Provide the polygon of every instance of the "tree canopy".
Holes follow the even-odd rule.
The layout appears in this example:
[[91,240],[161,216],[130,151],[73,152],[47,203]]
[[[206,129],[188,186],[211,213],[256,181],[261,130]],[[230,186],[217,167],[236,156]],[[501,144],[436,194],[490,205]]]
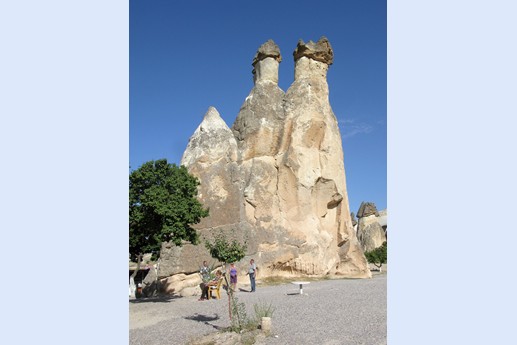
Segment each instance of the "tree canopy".
[[375,265],[376,267],[381,268],[383,264],[387,263],[387,243],[388,242],[384,241],[381,247],[375,248],[374,250],[370,251],[364,253],[367,260],[371,263]]
[[221,232],[215,236],[213,243],[207,240],[205,242],[206,247],[209,251],[211,256],[224,264],[229,263],[237,262],[244,258],[246,254],[247,246],[246,242],[242,244],[238,242],[234,239],[230,242],[230,240]]
[[129,176],[129,252],[131,256],[131,260],[136,261],[137,257],[145,253],[159,253],[162,242],[172,241],[175,245],[180,245],[185,240],[195,244],[199,242],[198,233],[190,226],[200,222],[201,218],[208,216],[208,212],[197,199],[197,187],[200,183],[197,178],[189,174],[186,167],[168,163],[166,158],[154,161],[148,161],[139,168],[131,172]]

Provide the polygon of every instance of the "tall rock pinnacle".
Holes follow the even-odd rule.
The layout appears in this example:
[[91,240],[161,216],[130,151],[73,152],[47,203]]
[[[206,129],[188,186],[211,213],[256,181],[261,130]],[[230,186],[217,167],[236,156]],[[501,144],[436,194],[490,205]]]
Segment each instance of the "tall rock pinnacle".
[[[278,69],[281,57],[279,48],[271,39],[260,46],[253,60],[255,83],[245,100],[230,131],[214,108],[210,107],[202,122],[189,141],[182,162],[201,182],[198,197],[205,206],[210,208],[210,215],[195,226],[204,238],[210,238],[220,229],[234,238],[247,240],[247,260],[252,257],[260,268],[262,277],[307,275],[314,276],[336,275],[361,278],[372,276],[353,227],[348,200],[342,142],[338,124],[329,102],[329,91],[326,77],[329,66],[333,63],[333,51],[327,39],[323,36],[317,43],[299,41],[294,53],[295,63],[295,79],[285,94],[278,86]],[[196,258],[206,257],[206,250],[200,246],[185,247],[184,251],[174,257],[178,266],[184,271],[196,272]],[[246,270],[245,264],[238,264],[239,270]]]
[[251,158],[265,156],[274,156],[278,151],[283,131],[284,113],[283,104],[284,92],[278,86],[278,69],[281,58],[279,47],[271,40],[267,40],[258,50],[253,60],[255,84],[250,93],[242,105],[236,120],[232,126],[232,130],[237,140],[242,160],[247,160]]
[[242,198],[239,185],[234,183],[239,177],[239,169],[237,163],[237,143],[231,131],[214,107],[209,107],[202,121],[190,139],[180,164],[188,167],[190,173],[200,179],[199,195],[205,205],[210,205],[210,217],[204,219],[196,226],[204,228],[231,223],[236,219],[240,219],[240,206]]
[[302,78],[314,78],[319,77],[326,78],[328,68],[333,62],[333,50],[327,38],[323,36],[317,43],[310,41],[306,44],[301,40],[299,42],[293,54],[295,62],[295,80]]
[[190,166],[194,162],[213,163],[223,158],[234,162],[237,158],[237,147],[235,139],[232,133],[214,106],[209,108],[202,121],[190,139],[181,161],[182,165]]
[[[289,133],[288,140],[284,140],[280,151],[285,152],[279,165],[279,181],[296,181],[295,185],[287,183],[279,183],[278,196],[283,202],[282,208],[287,214],[289,221],[294,227],[305,228],[304,233],[307,238],[319,238],[317,248],[322,260],[313,264],[319,268],[318,272],[328,272],[350,276],[356,275],[361,276],[370,274],[367,264],[355,234],[350,216],[346,183],[342,142],[337,121],[329,102],[329,94],[326,76],[329,65],[333,62],[333,51],[327,39],[323,37],[316,43],[299,41],[293,55],[295,59],[295,80],[287,91],[285,97],[285,133]],[[311,251],[315,251],[314,243]]]
[[254,76],[254,83],[260,83],[266,81],[272,82],[278,84],[278,74],[279,64],[282,60],[279,48],[274,42],[274,41],[270,39],[262,45],[259,48],[253,60],[252,64],[254,68],[252,72]]

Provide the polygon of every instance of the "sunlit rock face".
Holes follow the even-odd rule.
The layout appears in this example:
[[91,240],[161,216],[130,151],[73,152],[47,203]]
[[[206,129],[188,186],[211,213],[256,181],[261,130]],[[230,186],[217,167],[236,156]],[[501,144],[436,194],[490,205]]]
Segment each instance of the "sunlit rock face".
[[278,161],[280,187],[278,193],[282,209],[290,228],[303,242],[299,249],[299,257],[293,260],[304,263],[296,270],[306,274],[333,274],[358,277],[368,277],[372,274],[368,270],[366,260],[355,235],[350,215],[346,185],[342,142],[337,121],[329,102],[329,91],[326,77],[329,66],[333,61],[333,51],[327,39],[323,36],[317,43],[299,41],[293,54],[295,59],[295,80],[285,94],[285,139],[281,148],[283,154]]
[[198,187],[199,197],[205,206],[210,208],[210,217],[204,218],[197,228],[211,228],[234,222],[240,218],[241,190],[239,183],[240,179],[239,167],[237,162],[238,156],[237,142],[232,132],[214,107],[209,108],[202,121],[190,139],[181,161],[181,165],[188,167],[189,172],[198,178],[202,184]]
[[233,134],[237,140],[241,160],[245,161],[253,158],[266,156],[274,157],[278,152],[283,133],[285,116],[283,104],[285,93],[278,86],[278,71],[281,60],[280,50],[273,41],[269,40],[260,47],[253,60],[254,86],[246,98],[232,127]]
[[374,249],[382,246],[383,242],[387,240],[386,230],[387,226],[387,210],[378,211],[374,203],[370,202],[362,202],[358,211],[358,217],[357,236],[364,252],[370,251]]
[[[203,238],[211,238],[219,229],[241,240],[247,240],[249,255],[236,266],[244,274],[249,258],[254,258],[260,270],[260,277],[277,276],[319,276],[372,277],[353,226],[349,208],[341,137],[337,121],[329,102],[327,72],[334,59],[332,48],[328,40],[323,36],[318,42],[299,42],[293,54],[295,61],[295,80],[286,92],[278,88],[278,69],[282,58],[278,47],[271,39],[262,45],[253,59],[254,86],[245,100],[230,130],[215,108],[210,107],[202,122],[191,138],[181,161],[200,181],[199,198],[210,211],[210,215],[195,226]],[[172,274],[194,272],[201,260],[210,256],[202,245],[174,252],[175,268],[167,270]],[[193,251],[201,258],[193,265],[185,262],[194,258]]]

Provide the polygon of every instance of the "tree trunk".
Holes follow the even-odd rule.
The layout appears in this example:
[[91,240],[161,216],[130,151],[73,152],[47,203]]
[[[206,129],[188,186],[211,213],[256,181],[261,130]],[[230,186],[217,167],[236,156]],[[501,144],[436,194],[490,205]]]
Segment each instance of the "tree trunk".
[[226,264],[227,263],[223,263],[223,276],[225,280],[227,289],[228,301],[229,316],[230,320],[232,320],[232,316],[231,299],[231,290],[229,282],[227,277]]

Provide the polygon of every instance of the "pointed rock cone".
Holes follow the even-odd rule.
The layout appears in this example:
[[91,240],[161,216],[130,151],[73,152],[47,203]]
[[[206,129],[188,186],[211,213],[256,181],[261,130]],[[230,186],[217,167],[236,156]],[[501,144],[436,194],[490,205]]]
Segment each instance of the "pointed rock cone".
[[215,107],[210,106],[202,121],[190,139],[181,161],[181,165],[188,167],[196,163],[202,163],[211,164],[223,159],[234,162],[237,158],[237,144],[232,132],[221,117]]

